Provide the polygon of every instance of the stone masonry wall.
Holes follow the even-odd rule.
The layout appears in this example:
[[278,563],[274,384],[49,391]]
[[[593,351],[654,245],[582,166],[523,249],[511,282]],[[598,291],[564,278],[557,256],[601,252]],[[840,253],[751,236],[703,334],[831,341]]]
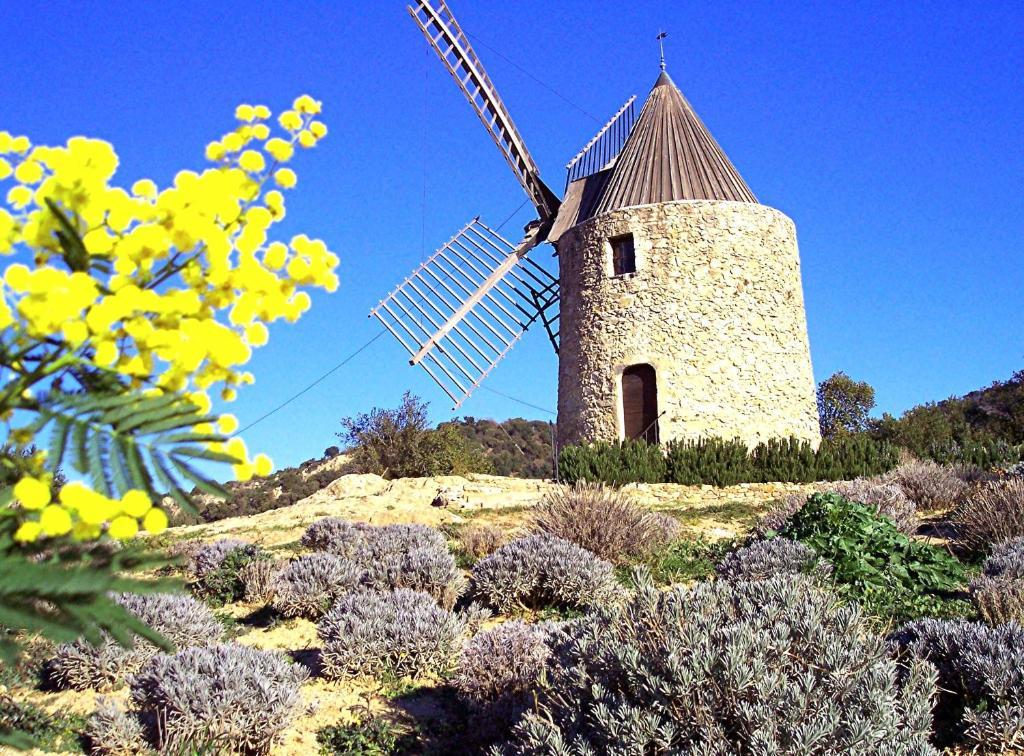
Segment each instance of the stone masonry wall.
[[[558,242],[561,294],[558,423],[559,445],[622,437],[621,376],[626,366],[647,363],[656,369],[661,440],[706,436],[739,437],[751,445],[768,438],[795,436],[818,445],[820,439],[794,223],[778,210],[757,204],[711,201],[682,201],[622,209],[592,218],[566,233]],[[613,277],[609,238],[633,233],[638,267],[634,274]]]

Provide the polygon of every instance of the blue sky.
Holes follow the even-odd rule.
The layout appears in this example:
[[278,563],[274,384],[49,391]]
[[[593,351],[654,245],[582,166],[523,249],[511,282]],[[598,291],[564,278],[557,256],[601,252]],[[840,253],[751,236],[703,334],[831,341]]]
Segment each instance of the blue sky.
[[[657,75],[657,31],[667,29],[668,70],[762,202],[787,212],[798,225],[814,370],[818,381],[841,369],[876,386],[880,410],[898,412],[920,402],[971,390],[1024,367],[1024,87],[1024,11],[1019,2],[792,3],[784,2],[475,2],[451,0],[550,185],[561,189],[564,164],[631,93],[645,97]],[[305,91],[323,100],[330,136],[296,162],[299,178],[281,234],[304,232],[323,238],[340,255],[342,287],[334,295],[315,295],[313,310],[297,324],[272,326],[270,343],[251,362],[258,381],[231,408],[245,425],[313,381],[375,334],[368,310],[434,248],[475,215],[496,226],[522,203],[523,192],[398,0],[377,2],[175,3],[7,2],[1,58],[0,128],[27,134],[37,143],[58,143],[77,133],[109,139],[119,151],[124,184],[146,175],[165,185],[181,168],[201,168],[203,145],[229,128],[235,104],[260,101],[279,111]],[[447,400],[422,372],[407,366],[405,352],[386,336],[283,410],[248,431],[249,445],[288,465],[316,455],[333,443],[339,417],[396,403],[407,388],[430,400],[435,421],[451,417]],[[539,407],[556,406],[556,360],[542,333],[530,333],[484,385]],[[478,391],[459,412],[479,417],[551,417],[490,391]],[[525,208],[504,229],[511,238],[531,216]]]

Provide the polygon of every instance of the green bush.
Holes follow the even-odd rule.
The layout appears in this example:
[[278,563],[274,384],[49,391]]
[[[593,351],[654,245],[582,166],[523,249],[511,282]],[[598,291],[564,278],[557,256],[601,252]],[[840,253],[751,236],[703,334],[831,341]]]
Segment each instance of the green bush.
[[562,450],[559,460],[559,472],[561,481],[570,484],[583,481],[619,486],[631,483],[661,483],[666,481],[667,469],[665,456],[660,446],[640,440],[630,440],[616,443],[600,442],[592,444],[566,447]]
[[399,408],[391,409],[374,408],[370,413],[363,413],[342,420],[343,433],[336,434],[350,447],[347,451],[354,472],[377,474],[390,479],[408,477],[427,477],[443,475],[463,475],[469,473],[489,473],[493,469],[480,445],[468,439],[453,425],[443,425],[435,429],[428,428],[427,404],[407,391]]
[[571,484],[581,480],[614,485],[667,482],[688,485],[710,485],[723,486],[755,482],[802,482],[847,480],[886,473],[898,464],[898,453],[892,445],[861,434],[824,442],[816,452],[808,442],[793,438],[768,440],[749,450],[738,438],[728,441],[715,437],[692,440],[675,440],[667,443],[665,449],[642,441],[607,442],[565,447],[560,453],[559,470],[562,481]]
[[951,600],[953,594],[964,590],[965,572],[963,565],[942,549],[910,538],[899,531],[889,518],[877,515],[871,508],[848,500],[836,493],[818,493],[809,497],[804,507],[794,514],[780,532],[781,536],[805,543],[834,566],[833,575],[838,591],[847,598],[861,603],[868,612],[878,617],[907,620],[923,616],[947,616],[965,612],[966,602]]
[[719,486],[726,486],[749,481],[751,477],[751,466],[746,445],[738,439],[728,441],[713,437],[706,439],[702,438],[695,441],[687,440],[672,440],[667,445],[667,482],[685,485],[709,484]]

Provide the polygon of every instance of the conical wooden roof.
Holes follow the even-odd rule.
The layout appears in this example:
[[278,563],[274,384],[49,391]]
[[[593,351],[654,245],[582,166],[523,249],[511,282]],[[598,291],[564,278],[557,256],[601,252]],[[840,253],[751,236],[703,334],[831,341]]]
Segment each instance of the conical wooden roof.
[[756,203],[756,198],[736,169],[669,76],[663,71],[656,82],[626,143],[616,160],[598,203],[590,214],[595,215],[626,207],[680,200],[723,200]]

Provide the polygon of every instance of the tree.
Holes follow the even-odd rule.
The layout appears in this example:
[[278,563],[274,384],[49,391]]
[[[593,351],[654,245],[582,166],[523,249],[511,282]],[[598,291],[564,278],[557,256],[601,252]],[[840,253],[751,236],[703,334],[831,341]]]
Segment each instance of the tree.
[[350,447],[347,451],[354,469],[363,473],[374,473],[388,478],[421,477],[491,471],[479,445],[464,438],[454,426],[447,424],[435,429],[429,428],[427,412],[428,404],[409,392],[405,392],[399,407],[392,409],[373,408],[369,413],[361,413],[341,421],[343,431],[337,436]]
[[875,405],[875,391],[868,383],[855,381],[841,370],[817,386],[817,401],[821,434],[824,439],[833,439],[866,431],[869,425],[869,413]]
[[[272,465],[263,454],[251,459],[232,415],[212,413],[209,392],[218,389],[226,402],[254,378],[241,368],[267,339],[267,322],[298,319],[311,302],[306,287],[337,288],[336,258],[323,243],[298,234],[288,244],[268,239],[270,227],[284,217],[284,190],[295,186],[295,172],[284,166],[299,145],[311,148],[327,130],[315,117],[321,104],[305,95],[279,116],[280,136],[273,136],[267,107],[239,106],[236,127],[205,149],[211,165],[201,172],[182,170],[165,190],[146,178],[124,188],[111,184],[120,161],[110,143],[78,136],[59,146],[33,146],[28,138],[0,131],[0,255],[9,257],[0,286],[0,421],[6,425],[6,439],[0,438],[0,621],[6,629],[36,631],[57,642],[83,637],[97,643],[105,634],[127,644],[135,633],[166,647],[167,643],[111,598],[111,592],[167,590],[168,585],[132,577],[130,570],[154,563],[131,539],[141,530],[157,533],[167,526],[167,514],[156,504],[164,491],[191,510],[185,486],[223,495],[225,490],[195,466],[198,461],[232,464],[238,480],[269,473]],[[17,633],[0,635],[0,660],[10,664],[19,650]],[[62,485],[61,463],[80,478]],[[0,730],[0,744],[25,743]]]

